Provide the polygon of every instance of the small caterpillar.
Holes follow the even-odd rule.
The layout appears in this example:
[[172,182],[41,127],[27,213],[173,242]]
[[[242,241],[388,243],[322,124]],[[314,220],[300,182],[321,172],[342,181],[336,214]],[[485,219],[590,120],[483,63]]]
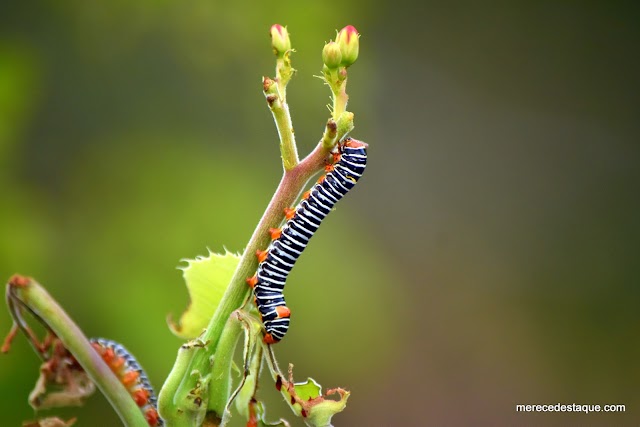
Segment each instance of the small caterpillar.
[[285,209],[286,222],[282,229],[270,229],[272,241],[267,250],[257,252],[259,264],[256,274],[246,281],[253,288],[255,299],[265,330],[264,342],[271,344],[280,341],[287,332],[290,322],[290,311],[285,302],[283,291],[287,276],[310,239],[333,207],[356,183],[364,171],[367,161],[366,144],[348,137],[344,142],[338,145],[338,151],[333,154],[335,163],[325,168],[327,173],[308,191],[295,209]]
[[92,338],[90,341],[92,345],[105,362],[116,375],[129,392],[136,403],[141,409],[150,427],[159,427],[165,425],[157,412],[157,400],[152,387],[143,369],[132,355],[120,344],[114,341],[100,338]]

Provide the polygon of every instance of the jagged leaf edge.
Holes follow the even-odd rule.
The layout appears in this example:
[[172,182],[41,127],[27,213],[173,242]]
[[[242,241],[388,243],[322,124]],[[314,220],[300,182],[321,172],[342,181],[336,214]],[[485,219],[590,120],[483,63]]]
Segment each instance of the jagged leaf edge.
[[223,254],[218,254],[209,250],[208,256],[198,256],[194,259],[183,259],[188,265],[177,267],[182,271],[190,300],[189,304],[176,323],[170,314],[167,321],[170,330],[177,336],[184,339],[193,339],[200,335],[202,331],[208,324],[218,306],[223,295],[239,262],[240,256],[228,251]]

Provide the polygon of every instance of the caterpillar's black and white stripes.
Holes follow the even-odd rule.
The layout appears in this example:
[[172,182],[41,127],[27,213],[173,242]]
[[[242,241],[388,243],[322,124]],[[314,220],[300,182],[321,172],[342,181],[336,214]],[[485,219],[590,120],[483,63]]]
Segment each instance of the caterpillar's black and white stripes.
[[123,346],[119,343],[111,340],[100,338],[92,338],[90,341],[95,349],[106,363],[121,381],[143,413],[150,427],[159,427],[164,425],[163,421],[159,416],[157,410],[157,400],[155,394],[146,374],[140,365],[131,353]]
[[310,239],[333,207],[356,183],[364,171],[367,161],[366,143],[349,138],[338,145],[338,151],[334,157],[338,160],[327,168],[327,173],[306,194],[295,209],[286,211],[287,221],[281,230],[272,230],[273,240],[267,250],[258,253],[259,263],[256,275],[246,281],[254,288],[255,301],[259,311],[266,331],[264,342],[275,343],[281,340],[287,332],[290,321],[290,311],[286,306],[283,290],[288,275]]

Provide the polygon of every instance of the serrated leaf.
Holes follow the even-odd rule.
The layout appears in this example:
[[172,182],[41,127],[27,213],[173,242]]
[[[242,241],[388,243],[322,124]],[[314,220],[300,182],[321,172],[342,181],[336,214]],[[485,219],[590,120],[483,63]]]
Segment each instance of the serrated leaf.
[[187,260],[188,265],[182,269],[190,299],[190,303],[176,324],[169,316],[168,323],[171,331],[179,337],[186,339],[193,339],[200,335],[211,319],[230,281],[239,261],[239,256],[228,252],[223,255],[210,252],[208,257],[200,256],[195,259]]

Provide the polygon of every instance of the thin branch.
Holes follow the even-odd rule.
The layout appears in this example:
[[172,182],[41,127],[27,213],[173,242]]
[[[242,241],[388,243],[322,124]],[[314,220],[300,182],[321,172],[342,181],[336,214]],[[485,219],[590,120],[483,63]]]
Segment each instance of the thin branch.
[[[91,379],[98,386],[126,426],[148,426],[144,416],[132,397],[118,378],[93,348],[81,330],[61,307],[41,285],[31,278],[15,275],[10,280],[7,286],[7,297],[11,299],[15,306],[19,304],[30,311],[52,331],[60,340],[66,349],[70,351]],[[14,319],[19,325],[22,320]]]

